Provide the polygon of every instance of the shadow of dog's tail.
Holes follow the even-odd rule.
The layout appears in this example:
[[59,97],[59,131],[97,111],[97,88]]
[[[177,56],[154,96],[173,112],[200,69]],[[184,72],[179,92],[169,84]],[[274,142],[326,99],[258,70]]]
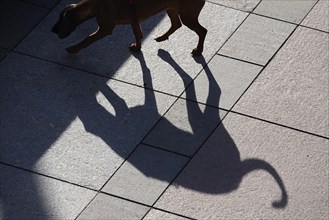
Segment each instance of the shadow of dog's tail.
[[264,161],[257,159],[249,159],[242,161],[243,175],[243,176],[250,172],[254,171],[255,170],[264,170],[268,172],[274,178],[278,185],[281,190],[281,199],[273,202],[272,205],[275,208],[283,208],[287,205],[288,197],[284,184],[281,178],[275,169],[268,163]]

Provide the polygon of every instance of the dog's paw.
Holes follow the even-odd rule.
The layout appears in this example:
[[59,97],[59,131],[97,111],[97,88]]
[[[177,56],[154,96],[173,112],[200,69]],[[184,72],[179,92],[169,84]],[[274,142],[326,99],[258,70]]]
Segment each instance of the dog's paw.
[[80,49],[73,46],[71,47],[66,48],[66,51],[71,54],[75,54],[79,52],[80,50]]
[[140,51],[141,50],[141,46],[139,46],[135,43],[134,43],[130,45],[129,48],[131,51],[136,52]]
[[161,36],[154,39],[158,42],[161,42],[169,39],[167,38],[169,37],[163,36]]
[[198,56],[202,55],[203,50],[201,50],[197,48],[193,49],[191,53],[193,57],[194,56]]

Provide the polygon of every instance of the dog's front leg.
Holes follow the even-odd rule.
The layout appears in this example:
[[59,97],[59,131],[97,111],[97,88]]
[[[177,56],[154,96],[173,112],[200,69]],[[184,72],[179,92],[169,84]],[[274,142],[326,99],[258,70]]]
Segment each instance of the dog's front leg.
[[131,25],[133,30],[134,36],[135,34],[135,39],[136,41],[130,45],[129,49],[133,51],[140,51],[141,47],[141,40],[143,37],[142,31],[141,30],[140,25],[137,21],[133,21]]
[[99,27],[97,31],[96,31],[86,38],[81,42],[77,44],[67,48],[66,49],[68,53],[78,53],[81,49],[86,47],[93,43],[94,42],[112,33],[113,27],[109,28],[101,28]]

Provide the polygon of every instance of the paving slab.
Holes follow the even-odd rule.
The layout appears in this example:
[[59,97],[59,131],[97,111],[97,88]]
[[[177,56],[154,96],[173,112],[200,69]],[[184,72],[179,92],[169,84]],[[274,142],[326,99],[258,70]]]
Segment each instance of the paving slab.
[[195,152],[197,150],[219,123],[226,113],[227,112],[211,107],[196,103],[196,102],[179,99],[161,119],[143,141],[143,143],[147,144],[171,151],[188,156],[192,156]]
[[1,62],[1,152],[0,161],[33,170],[72,182],[93,188],[98,189],[104,184],[128,155],[141,141],[154,125],[173,103],[175,98],[138,87],[96,76],[23,55],[12,53]]
[[188,160],[188,158],[175,154],[143,145],[140,145],[114,175],[102,190],[105,192],[145,204],[152,206],[154,203],[182,168]]
[[208,0],[211,2],[217,3],[222,5],[234,8],[241,10],[250,12],[251,11],[258,5],[261,0],[226,0]]
[[328,50],[329,44],[328,34],[318,31],[306,28],[300,27],[295,32],[247,92],[239,101],[233,110],[281,124],[324,136],[329,137],[329,112],[328,108],[329,104],[329,71],[328,66],[329,54]]
[[229,113],[214,133],[157,202],[155,207],[196,219],[317,219],[328,219],[329,215],[328,208],[329,189],[328,162],[328,148],[329,140],[250,118],[235,114]]
[[257,7],[254,11],[254,13],[255,13],[282,20],[285,21],[292,22],[298,24],[302,21],[315,4],[316,4],[317,0],[278,0],[272,1],[274,0],[263,0]]
[[158,219],[167,220],[188,220],[188,218],[183,217],[173,214],[162,211],[155,209],[151,209],[148,213],[143,219],[146,220],[160,220]]
[[96,194],[96,192],[56,180],[18,169],[1,164],[0,165],[1,192],[0,201],[0,219],[74,219],[84,208]]
[[[149,19],[142,24],[142,29],[144,34],[143,53],[135,56],[143,57],[145,63],[135,58],[127,48],[133,40],[133,35],[129,25],[117,26],[112,35],[97,42],[75,55],[68,55],[64,49],[71,44],[81,40],[94,31],[97,26],[94,20],[91,20],[81,26],[67,39],[63,40],[59,40],[56,35],[50,32],[51,27],[56,22],[59,13],[69,1],[62,1],[47,17],[19,46],[17,50],[21,52],[81,69],[111,77],[142,86],[150,88],[144,81],[142,75],[138,72],[141,68],[145,71],[150,71],[152,76],[153,88],[160,91],[175,95],[180,95],[185,89],[181,78],[171,67],[158,56],[159,48],[170,53],[175,61],[193,78],[201,71],[202,65],[194,60],[190,54],[193,48],[196,46],[198,39],[196,34],[185,26],[175,32],[168,41],[160,43],[155,42],[153,39],[166,31],[170,26],[170,20],[163,12]],[[247,15],[247,13],[209,3],[206,4],[200,16],[200,23],[208,29],[208,34],[205,42],[204,57],[206,61],[210,59],[244,19]]]
[[302,25],[303,25],[313,28],[328,32],[329,32],[329,18],[328,20],[329,14],[329,9],[328,11],[329,5],[329,1],[327,0],[320,0],[315,6],[302,23]]
[[[191,99],[192,100],[209,105],[229,110],[252,82],[262,69],[262,67],[244,62],[216,55],[211,61],[208,65],[198,76],[194,81],[194,86],[189,87],[182,97]],[[214,91],[216,88],[218,85],[220,92],[220,100],[218,101],[214,96]],[[191,96],[188,97],[186,96],[192,92],[196,93],[195,97]]]
[[268,18],[256,15],[251,14],[221,49],[219,53],[227,56],[262,65],[265,65],[280,47],[289,36],[292,32],[296,26],[292,24],[286,23]]
[[79,220],[94,219],[92,220],[103,219],[115,220],[122,219],[129,219],[133,220],[141,219],[146,214],[149,209],[148,207],[131,202],[122,199],[107,195],[103,194],[99,194],[92,202],[82,213],[77,219]]
[[13,49],[33,28],[39,23],[49,10],[47,9],[16,0],[2,0],[0,3],[0,46],[9,49]]

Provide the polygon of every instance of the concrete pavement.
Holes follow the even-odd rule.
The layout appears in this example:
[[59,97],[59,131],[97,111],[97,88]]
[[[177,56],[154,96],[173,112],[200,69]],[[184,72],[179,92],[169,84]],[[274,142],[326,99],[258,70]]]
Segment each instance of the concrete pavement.
[[60,40],[50,30],[62,8],[73,0],[0,0],[0,70],[1,74],[0,129],[0,176],[1,182],[0,219],[329,219],[329,174],[328,170],[329,140],[329,43],[328,0],[299,0],[293,1],[245,0],[238,1],[214,0],[207,2],[200,16],[200,23],[208,29],[203,57],[194,58],[189,55],[197,40],[196,35],[186,27],[181,28],[165,42],[157,43],[153,39],[170,27],[169,19],[162,13],[142,23],[144,38],[142,53],[132,54],[127,48],[134,38],[129,26],[117,26],[112,35],[97,42],[75,55],[66,54],[65,48],[85,37],[96,29],[95,21],[91,20],[81,26],[68,39]]

